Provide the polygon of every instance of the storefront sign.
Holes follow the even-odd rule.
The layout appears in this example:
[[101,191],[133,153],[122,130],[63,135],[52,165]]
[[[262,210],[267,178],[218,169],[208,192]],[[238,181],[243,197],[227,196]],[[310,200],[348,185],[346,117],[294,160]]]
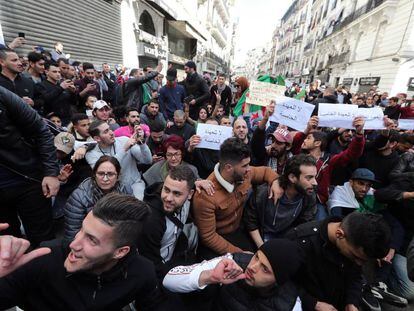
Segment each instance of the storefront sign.
[[342,84],[348,86],[352,85],[353,79],[354,78],[344,78],[342,82]]
[[167,52],[160,47],[157,47],[151,44],[141,42],[139,43],[138,44],[138,51],[140,56],[145,56],[149,57],[154,58],[166,59],[167,55]]
[[363,86],[367,86],[378,85],[379,81],[380,81],[380,77],[361,77],[359,81],[359,85]]

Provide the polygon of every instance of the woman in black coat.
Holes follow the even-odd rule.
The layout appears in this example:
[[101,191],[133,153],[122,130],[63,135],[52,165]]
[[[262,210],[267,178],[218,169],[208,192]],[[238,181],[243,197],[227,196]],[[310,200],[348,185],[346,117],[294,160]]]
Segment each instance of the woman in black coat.
[[116,158],[109,156],[102,156],[96,163],[92,172],[92,177],[85,179],[72,193],[68,199],[64,209],[65,220],[64,223],[64,240],[68,242],[72,241],[75,236],[82,226],[82,223],[88,212],[93,208],[97,201],[107,194],[113,192],[132,195],[132,189],[125,186],[120,183],[120,176],[121,166]]

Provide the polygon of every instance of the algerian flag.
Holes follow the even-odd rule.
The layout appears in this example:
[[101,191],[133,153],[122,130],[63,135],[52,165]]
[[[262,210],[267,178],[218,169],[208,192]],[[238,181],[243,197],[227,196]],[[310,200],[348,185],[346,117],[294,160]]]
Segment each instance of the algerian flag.
[[307,90],[303,89],[295,96],[295,99],[300,100],[301,100],[306,97],[306,91]]

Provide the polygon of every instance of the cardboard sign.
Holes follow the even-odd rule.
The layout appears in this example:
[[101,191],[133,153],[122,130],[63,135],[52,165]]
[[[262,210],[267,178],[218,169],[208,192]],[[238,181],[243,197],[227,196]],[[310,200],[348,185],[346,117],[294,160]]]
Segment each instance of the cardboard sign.
[[275,111],[272,116],[270,116],[269,120],[285,125],[299,131],[303,132],[306,128],[308,122],[315,107],[314,105],[293,98],[282,96],[278,96],[275,98],[276,102]]
[[398,127],[399,129],[408,130],[413,130],[414,128],[414,119],[399,119],[398,122]]
[[376,130],[385,129],[384,122],[384,115],[382,109],[379,107],[375,107],[373,108],[358,108],[357,114],[356,117],[360,116],[364,117],[365,121],[364,129],[369,129]]
[[358,105],[336,104],[325,104],[321,103],[318,110],[319,124],[320,127],[333,127],[350,129],[354,127],[352,126],[353,120],[357,114],[358,110]]
[[233,135],[232,131],[232,127],[222,126],[209,124],[205,124],[199,123],[197,126],[197,133],[201,138],[201,142],[195,148],[203,148],[208,149],[219,150],[222,143],[228,138],[232,137]]
[[246,99],[246,103],[251,104],[262,106],[268,106],[273,99],[277,96],[283,95],[287,87],[270,83],[257,81],[250,82],[248,97],[247,95]]

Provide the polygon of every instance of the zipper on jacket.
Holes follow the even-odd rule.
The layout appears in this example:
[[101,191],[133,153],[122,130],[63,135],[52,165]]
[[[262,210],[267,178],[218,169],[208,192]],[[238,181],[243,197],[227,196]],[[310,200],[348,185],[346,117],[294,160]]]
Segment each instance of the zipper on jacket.
[[99,276],[97,276],[97,287],[94,292],[93,295],[93,300],[95,300],[96,296],[98,290],[101,290],[102,287],[101,282],[101,277]]

